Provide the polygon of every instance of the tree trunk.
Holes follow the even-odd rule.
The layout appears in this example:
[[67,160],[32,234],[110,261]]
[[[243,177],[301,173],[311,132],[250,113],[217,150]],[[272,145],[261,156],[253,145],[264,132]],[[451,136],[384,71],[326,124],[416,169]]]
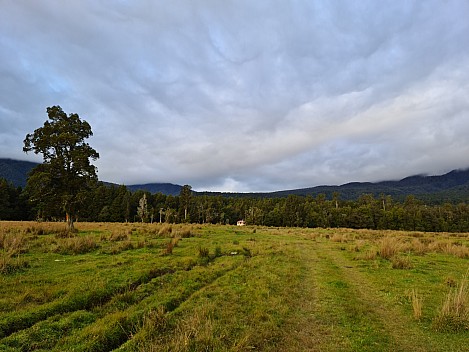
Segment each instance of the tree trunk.
[[71,233],[75,232],[73,217],[69,212],[66,212],[66,216],[67,230],[70,234]]

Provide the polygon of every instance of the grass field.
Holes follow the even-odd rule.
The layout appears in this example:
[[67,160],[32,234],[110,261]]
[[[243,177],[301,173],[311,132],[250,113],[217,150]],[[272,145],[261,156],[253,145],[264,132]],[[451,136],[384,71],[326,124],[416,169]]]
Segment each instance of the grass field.
[[469,351],[469,234],[401,232],[336,229],[318,229],[146,224],[76,223],[79,233],[69,238],[62,223],[0,222],[0,351],[379,351]]

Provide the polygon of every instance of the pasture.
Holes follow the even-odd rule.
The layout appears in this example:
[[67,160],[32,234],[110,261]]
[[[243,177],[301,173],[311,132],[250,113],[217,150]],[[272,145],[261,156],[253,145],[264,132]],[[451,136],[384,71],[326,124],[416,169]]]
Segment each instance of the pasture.
[[0,222],[0,351],[467,351],[469,347],[469,234],[405,232],[338,229],[320,229],[154,224],[77,223],[78,233],[69,238],[62,223]]

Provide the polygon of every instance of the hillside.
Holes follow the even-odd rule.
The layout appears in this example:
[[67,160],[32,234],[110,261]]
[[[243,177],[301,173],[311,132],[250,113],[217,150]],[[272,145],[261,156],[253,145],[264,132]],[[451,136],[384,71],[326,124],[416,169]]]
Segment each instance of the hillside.
[[10,159],[0,158],[0,178],[3,178],[12,183],[17,187],[25,187],[28,174],[31,170],[33,168],[39,164],[27,161],[16,160]]
[[167,195],[172,195],[174,196],[179,195],[181,190],[182,186],[170,183],[149,183],[151,184],[146,184],[128,185],[127,188],[131,191],[133,192],[139,190],[147,191],[153,194],[157,193],[161,193]]
[[312,195],[316,196],[321,193],[326,195],[326,197],[331,198],[335,192],[339,193],[341,199],[350,200],[356,199],[361,195],[365,193],[372,194],[376,197],[382,194],[391,196],[396,199],[402,200],[408,195],[414,195],[422,199],[433,199],[437,196],[443,200],[449,199],[458,196],[463,196],[466,200],[469,195],[469,170],[454,170],[446,174],[437,176],[431,176],[419,175],[407,177],[398,181],[385,181],[373,183],[365,182],[355,182],[346,184],[339,186],[323,186],[287,191],[274,192],[273,195],[278,196],[287,196],[288,194],[305,195]]
[[[451,202],[455,203],[469,200],[469,169],[465,170],[455,170],[443,175],[435,176],[415,175],[396,181],[385,181],[373,183],[369,182],[354,182],[336,186],[321,186],[299,189],[286,190],[267,193],[234,193],[212,192],[194,192],[195,195],[207,195],[229,197],[243,197],[272,198],[285,197],[289,195],[312,196],[323,194],[329,199],[333,198],[334,193],[338,193],[341,200],[355,200],[364,194],[372,194],[376,197],[383,195],[390,195],[395,199],[401,201],[408,195],[413,195],[427,202],[435,204],[446,202]],[[0,159],[0,178],[4,178],[17,186],[25,187],[28,172],[38,163],[9,159]],[[151,183],[147,184],[126,185],[130,191],[144,190],[153,193],[161,193],[174,196],[179,195],[182,186],[170,183]]]
[[[3,178],[12,183],[17,187],[25,187],[28,174],[38,163],[4,158],[0,158],[0,178]],[[126,185],[129,190],[133,191],[142,190],[154,193],[162,193],[166,195],[179,195],[182,186],[169,183],[152,183],[148,184]],[[111,183],[105,182],[105,184],[114,185]]]
[[369,182],[353,182],[338,186],[321,186],[299,189],[288,190],[266,193],[225,193],[203,192],[197,193],[207,195],[221,195],[227,197],[261,197],[270,198],[285,197],[289,195],[308,196],[317,196],[322,193],[329,199],[333,198],[334,193],[338,193],[341,200],[355,200],[364,194],[372,194],[377,197],[383,194],[392,196],[394,199],[402,201],[409,195],[414,195],[418,198],[432,203],[455,202],[467,201],[469,198],[469,170],[454,170],[446,174],[438,176],[431,176],[419,175],[407,177],[398,181],[385,181],[373,183]]

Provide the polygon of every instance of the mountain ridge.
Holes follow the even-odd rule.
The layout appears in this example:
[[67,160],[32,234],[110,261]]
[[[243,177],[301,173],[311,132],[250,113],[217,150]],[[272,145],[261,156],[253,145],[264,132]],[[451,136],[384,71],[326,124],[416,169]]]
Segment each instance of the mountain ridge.
[[[194,191],[194,195],[206,195],[230,197],[260,197],[271,198],[286,197],[290,195],[307,196],[317,196],[322,193],[330,200],[337,192],[341,200],[352,200],[357,199],[364,194],[371,194],[375,196],[388,195],[400,200],[411,194],[423,199],[435,200],[440,202],[447,201],[466,201],[469,197],[469,169],[456,169],[442,175],[430,176],[424,174],[409,176],[399,180],[392,180],[376,182],[351,182],[340,185],[325,185],[296,189],[284,190],[271,192],[233,193],[225,192]],[[24,187],[30,170],[39,163],[5,158],[0,158],[0,178],[4,178],[18,187]],[[140,190],[174,196],[179,195],[182,186],[170,183],[148,183],[142,184],[124,185],[133,192]],[[104,182],[105,184],[119,186],[111,183]]]

